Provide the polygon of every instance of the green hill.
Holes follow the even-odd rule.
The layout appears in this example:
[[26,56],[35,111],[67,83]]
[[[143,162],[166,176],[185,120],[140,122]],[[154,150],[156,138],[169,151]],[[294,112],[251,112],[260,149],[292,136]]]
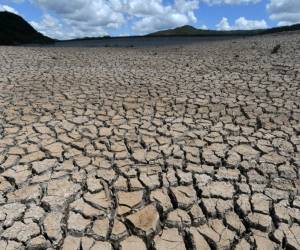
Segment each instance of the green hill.
[[27,22],[21,17],[15,14],[9,12],[3,11],[5,12],[0,12],[0,45],[15,45],[33,43],[45,44],[54,42],[54,40],[50,38],[45,36],[38,32]]
[[265,34],[276,33],[286,31],[294,31],[299,30],[300,32],[300,24],[297,24],[289,26],[284,26],[273,28],[268,29],[246,30],[234,30],[226,31],[210,30],[198,29],[188,25],[180,27],[174,29],[170,29],[156,32],[146,35],[149,36],[243,36],[256,35]]

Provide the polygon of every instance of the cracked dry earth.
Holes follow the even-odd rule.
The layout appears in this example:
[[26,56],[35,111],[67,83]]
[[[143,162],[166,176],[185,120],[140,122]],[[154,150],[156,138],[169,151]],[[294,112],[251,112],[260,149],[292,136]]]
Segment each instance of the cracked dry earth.
[[[117,249],[126,250],[139,249],[165,250],[198,249],[300,249],[300,69],[300,35],[295,33],[230,41],[210,42],[175,47],[143,48],[40,48],[0,47],[1,67],[0,90],[0,225],[0,249],[41,249],[100,250]],[[278,43],[282,46],[278,54],[271,54],[272,48]]]

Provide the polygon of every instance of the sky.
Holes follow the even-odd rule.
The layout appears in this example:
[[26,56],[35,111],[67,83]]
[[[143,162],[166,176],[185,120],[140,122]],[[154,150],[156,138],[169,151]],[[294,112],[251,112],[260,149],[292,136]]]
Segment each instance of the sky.
[[62,39],[67,39],[81,37],[95,37],[107,35],[114,36],[141,35],[165,29],[173,28],[185,25],[191,25],[197,28],[223,30],[246,29],[252,29],[272,27],[300,23],[300,0],[0,0],[0,11],[9,11],[20,15],[32,25],[36,29],[40,32],[53,38]]

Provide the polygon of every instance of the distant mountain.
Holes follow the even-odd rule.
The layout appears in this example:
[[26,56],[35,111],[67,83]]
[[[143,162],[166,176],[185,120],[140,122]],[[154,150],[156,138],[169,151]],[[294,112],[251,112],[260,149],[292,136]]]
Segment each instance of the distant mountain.
[[33,43],[37,43],[41,44],[52,43],[55,41],[50,38],[45,36],[38,32],[27,22],[21,17],[15,14],[9,12],[3,11],[5,12],[0,12],[0,45],[15,45]]
[[187,25],[173,29],[166,30],[162,31],[160,31],[150,34],[151,35],[174,35],[172,34],[181,35],[185,35],[196,34],[201,30],[199,30],[194,27],[189,25]]
[[148,36],[243,36],[256,35],[265,34],[276,33],[286,31],[294,31],[299,30],[300,32],[300,24],[297,24],[289,26],[284,26],[273,28],[268,29],[246,30],[236,30],[226,31],[210,30],[198,29],[188,25],[180,27],[173,29],[164,30],[152,33],[147,35]]

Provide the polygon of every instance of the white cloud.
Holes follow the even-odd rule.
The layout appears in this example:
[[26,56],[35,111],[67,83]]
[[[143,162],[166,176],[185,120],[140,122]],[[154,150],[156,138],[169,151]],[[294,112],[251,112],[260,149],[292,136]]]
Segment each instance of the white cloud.
[[201,0],[204,2],[211,5],[220,4],[226,4],[231,5],[236,4],[234,5],[241,4],[255,4],[261,1],[262,0]]
[[[190,1],[182,0],[175,0],[174,5],[168,5],[164,6],[161,0],[152,0],[153,6],[151,14],[144,11],[142,12],[132,12],[132,9],[130,9],[131,13],[135,16],[141,17],[142,18],[133,24],[133,30],[139,33],[147,33],[163,29],[173,28],[191,23],[196,23],[197,19],[194,12],[199,6],[198,0],[188,0]],[[137,1],[141,2],[140,0],[134,0],[136,3]]]
[[48,14],[45,14],[40,22],[31,21],[30,23],[35,29],[44,34],[50,37],[58,39],[69,39],[81,37],[93,36],[98,37],[96,36],[106,35],[107,33],[100,27],[91,27],[85,26],[87,27],[73,26],[68,24]]
[[247,20],[247,19],[243,17],[239,17],[235,22],[235,29],[243,30],[260,29],[264,29],[268,27],[268,26],[265,20]]
[[110,2],[105,0],[71,0],[73,1],[65,0],[34,0],[34,2],[46,10],[52,11],[61,18],[69,24],[73,26],[78,26],[79,29],[82,25],[86,27],[96,26],[107,27],[118,27],[124,23],[124,18],[123,14],[115,10],[115,2],[118,2],[119,0]]
[[218,30],[245,30],[260,29],[264,29],[268,27],[268,26],[265,20],[249,20],[244,17],[239,17],[241,18],[236,19],[233,26],[230,25],[227,18],[225,17],[223,17],[219,23],[216,26]]
[[231,28],[231,26],[230,26],[227,18],[225,17],[224,16],[221,20],[216,26],[218,30],[230,30]]
[[300,23],[300,0],[270,0],[270,4],[267,4],[267,9],[270,14],[270,19],[277,21],[278,21],[278,25],[288,25],[298,23]]
[[18,13],[15,9],[11,7],[6,5],[1,5],[0,3],[0,11],[7,11],[15,14],[19,14]]
[[[108,29],[113,28],[118,29],[130,21],[132,24],[132,30],[139,34],[148,33],[162,29],[172,28],[183,25],[194,23],[197,21],[194,11],[199,8],[199,0],[175,0],[171,3],[167,4],[162,0],[109,0],[56,0],[31,0],[45,11],[46,14],[41,22],[33,24],[40,31],[45,31],[48,35],[52,34],[56,38],[61,38],[65,34],[66,26],[73,31],[72,35],[81,34],[88,36],[92,36],[98,32],[104,33]],[[49,10],[57,17],[59,24],[63,26],[58,29],[56,25],[46,25],[49,18]]]

